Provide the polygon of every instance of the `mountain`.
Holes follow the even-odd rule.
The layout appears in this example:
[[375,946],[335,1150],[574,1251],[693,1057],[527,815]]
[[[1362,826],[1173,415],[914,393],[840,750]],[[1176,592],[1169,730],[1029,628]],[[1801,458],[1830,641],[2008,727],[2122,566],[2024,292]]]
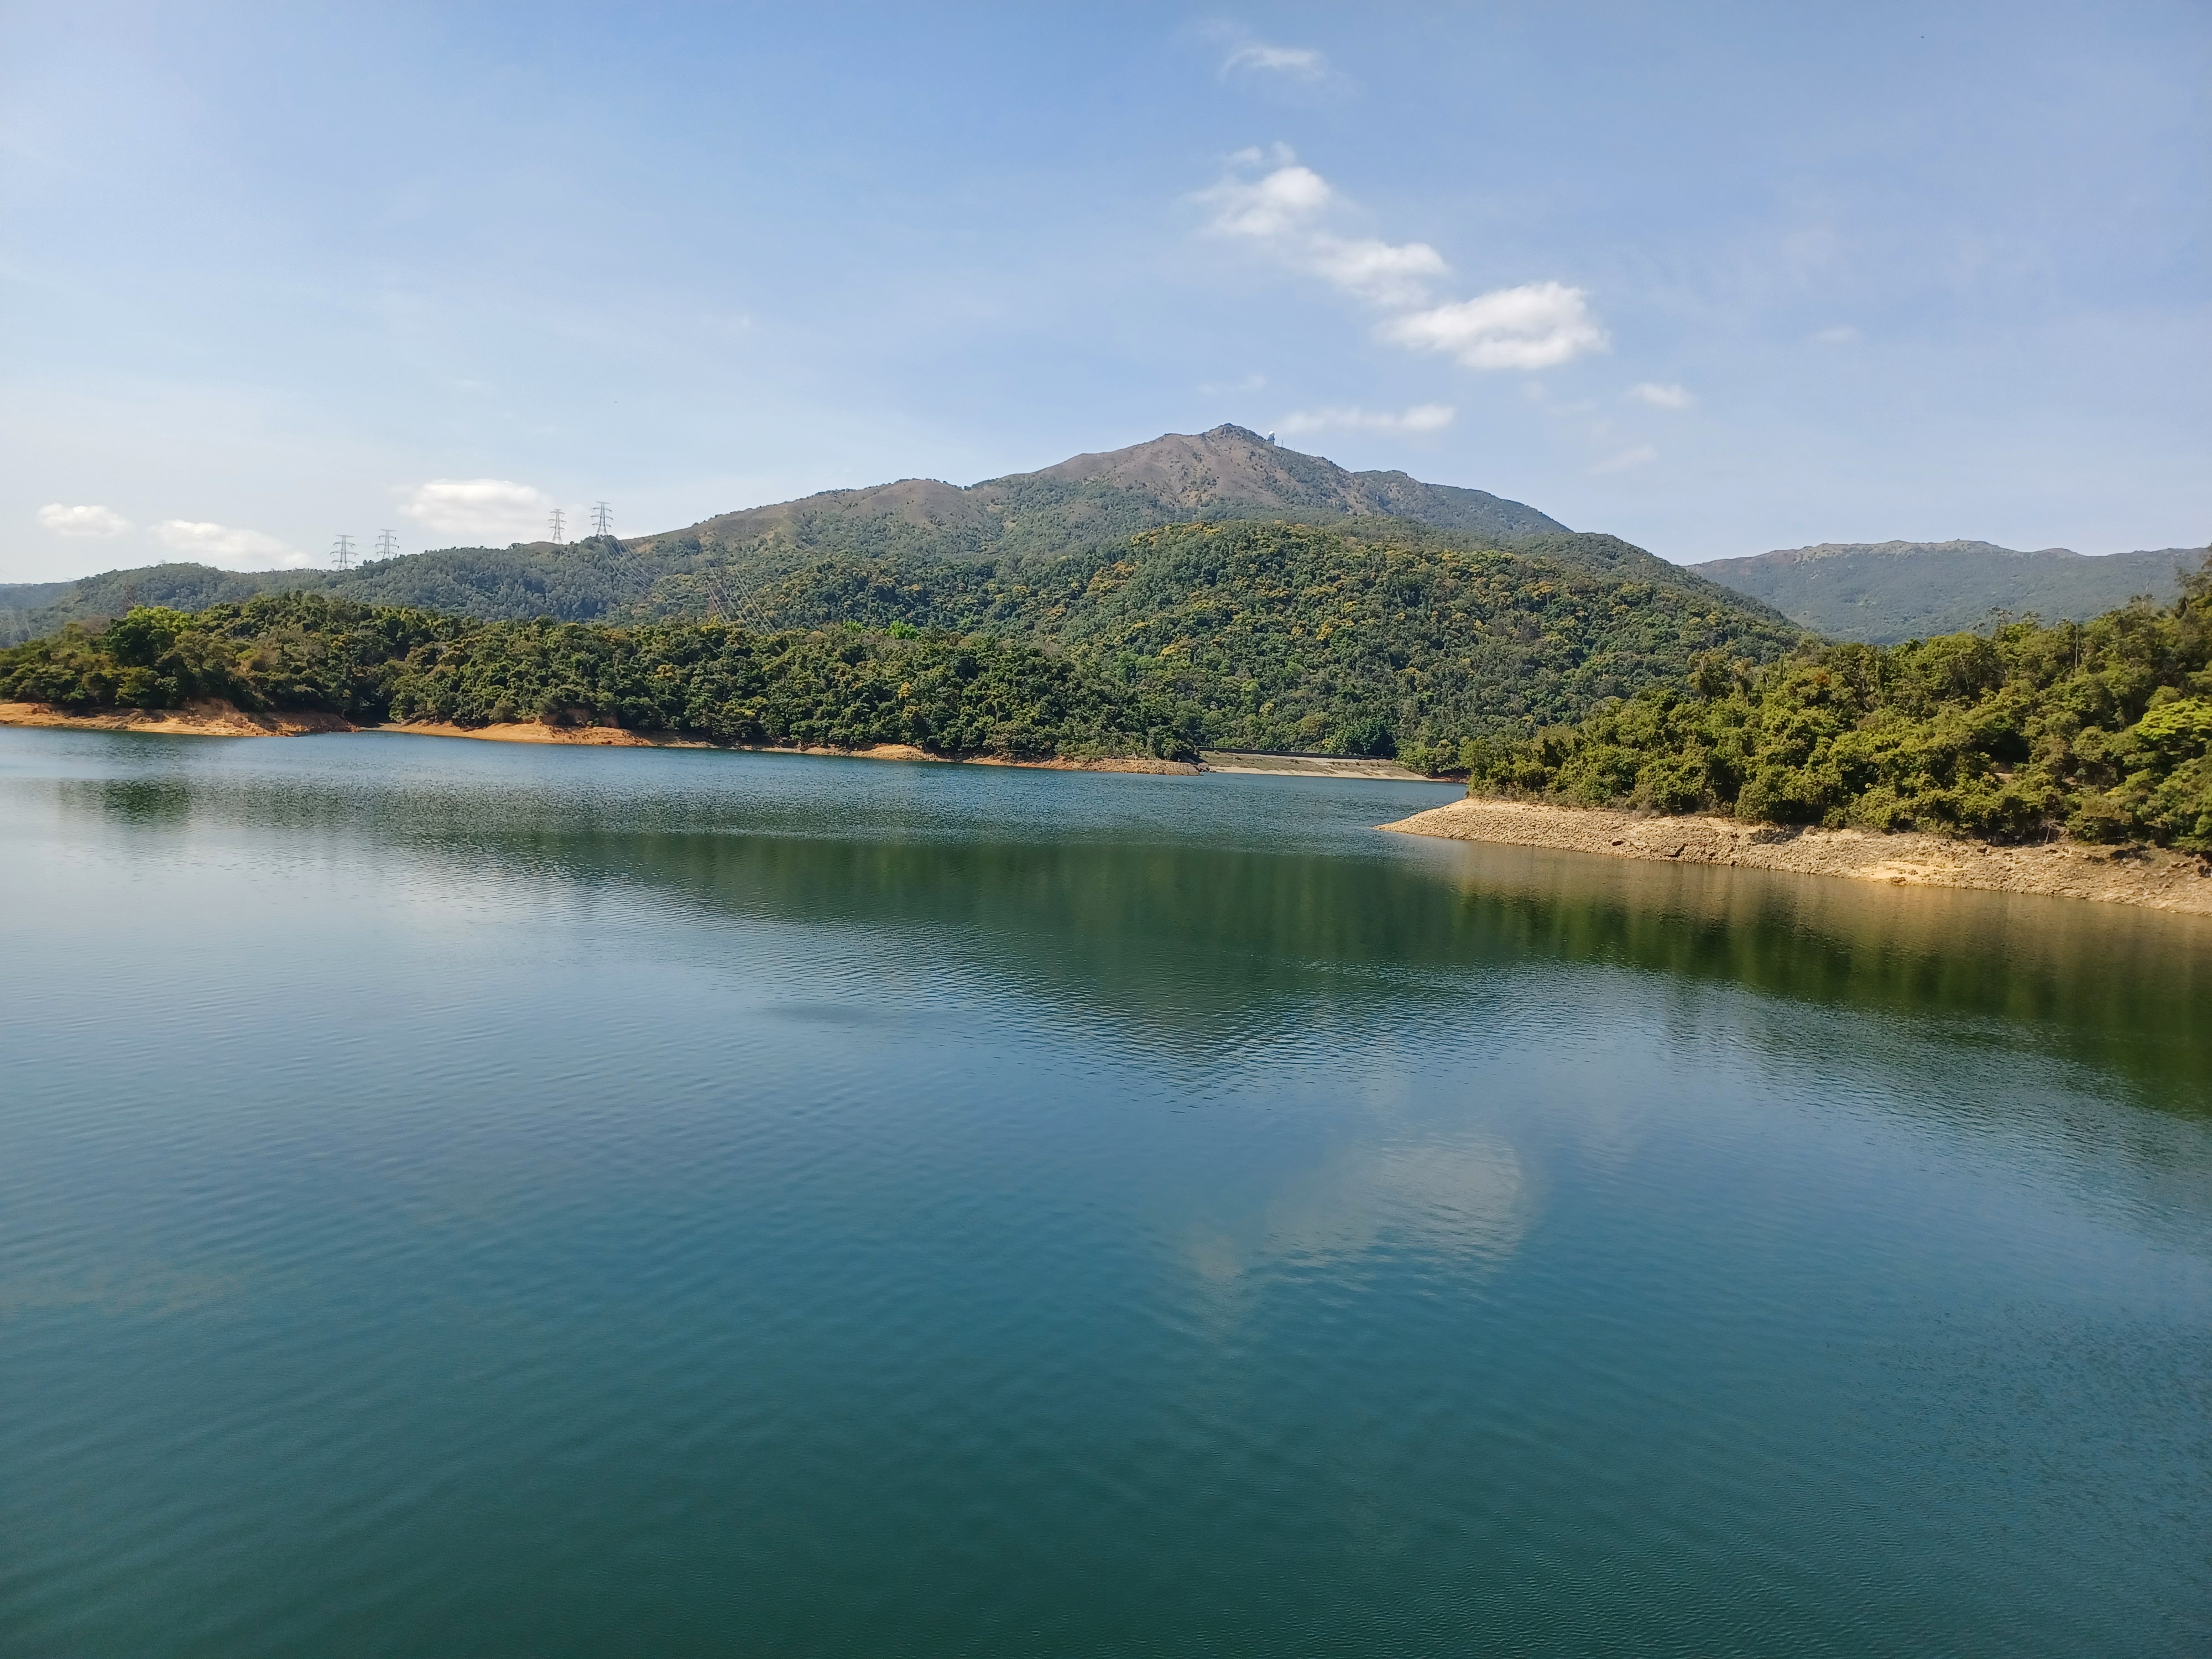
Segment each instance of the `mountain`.
[[164,564],[89,576],[43,605],[0,610],[0,644],[29,638],[71,621],[94,623],[143,604],[191,610],[278,591],[306,591],[495,620],[635,621],[732,612],[767,586],[830,560],[985,562],[998,573],[1124,543],[1132,534],[1173,523],[1256,518],[1362,527],[1404,538],[1425,534],[1456,546],[1528,550],[1568,568],[1710,593],[1706,580],[1611,536],[1576,533],[1534,508],[1475,489],[1423,483],[1399,471],[1352,472],[1323,458],[1287,449],[1244,428],[1226,424],[1200,434],[1176,434],[965,487],[919,478],[726,513],[681,529],[630,538],[444,550],[367,563],[349,571],[224,572],[204,565]]
[[90,577],[29,621],[35,634],[155,605],[190,611],[284,589],[475,619],[656,624],[715,620],[764,635],[839,628],[1000,637],[1060,653],[1176,714],[1174,724],[1224,746],[1362,753],[1412,752],[1578,718],[1597,702],[1684,672],[1705,652],[1767,661],[1800,637],[1780,614],[1612,536],[1575,532],[1533,508],[1476,490],[1425,483],[1398,472],[1352,472],[1235,427],[1220,426],[965,487],[920,479],[749,509],[649,537],[425,553],[338,571],[238,574],[174,564]]
[[[1042,724],[1060,746],[1139,733],[1163,757],[1188,744],[1403,757],[1425,766],[1484,736],[1515,737],[1691,671],[1709,653],[1759,663],[1783,654],[1802,637],[1784,619],[1706,585],[1699,591],[1595,574],[1516,553],[1463,549],[1388,519],[1316,526],[1273,520],[1216,520],[1146,530],[1099,550],[1028,561],[825,558],[758,588],[705,623],[697,605],[621,631],[593,624],[479,621],[399,608],[370,609],[314,595],[260,598],[198,613],[138,610],[90,641],[66,634],[0,653],[0,690],[39,700],[175,698],[246,673],[253,696],[275,701],[286,685],[336,684],[316,666],[428,651],[423,672],[456,654],[504,666],[472,691],[422,700],[380,678],[392,706],[434,708],[448,717],[507,718],[486,710],[581,708],[647,729],[686,711],[681,729],[732,734],[750,727],[714,724],[727,698],[682,664],[640,682],[639,651],[672,650],[687,664],[723,659],[738,635],[747,659],[797,651],[816,664],[899,655],[883,641],[921,641],[956,680],[967,649],[1012,652],[1018,679],[1090,710],[1073,726],[1057,714]],[[832,719],[823,691],[806,704],[830,731],[885,730],[872,720]],[[175,659],[143,646],[153,635],[193,638]],[[221,653],[219,641],[251,637],[252,660]],[[990,723],[1023,726],[1006,704]],[[947,732],[948,703],[927,729]]]
[[1121,450],[1079,455],[1053,466],[960,487],[931,479],[908,479],[863,489],[833,490],[796,501],[726,514],[635,544],[648,550],[667,543],[735,545],[770,543],[825,552],[914,553],[948,558],[1060,552],[1164,524],[1224,518],[1398,518],[1493,539],[1565,532],[1565,526],[1530,507],[1474,489],[1425,483],[1399,471],[1352,472],[1323,458],[1285,448],[1244,428],[1225,423],[1200,434],[1172,434]]
[[27,638],[38,630],[32,619],[50,607],[64,600],[75,584],[64,582],[0,584],[0,645]]
[[2169,549],[2092,557],[2061,547],[2021,552],[1977,540],[1935,543],[1829,544],[1701,563],[1690,568],[1734,591],[1768,604],[1805,628],[1829,637],[1884,644],[1952,633],[1984,624],[1994,612],[2057,620],[2086,621],[2142,594],[2167,604],[2179,593],[2178,572],[2200,562],[2203,550]]
[[1717,588],[1626,579],[1518,552],[1465,548],[1387,520],[1319,525],[1238,519],[1166,526],[1087,553],[1024,562],[828,559],[762,586],[726,615],[753,628],[777,630],[842,623],[993,634],[1035,641],[1184,710],[1210,744],[1242,749],[1369,753],[1574,719],[1603,697],[1630,695],[1713,650],[1764,662],[1786,651],[1801,636],[1782,617]]

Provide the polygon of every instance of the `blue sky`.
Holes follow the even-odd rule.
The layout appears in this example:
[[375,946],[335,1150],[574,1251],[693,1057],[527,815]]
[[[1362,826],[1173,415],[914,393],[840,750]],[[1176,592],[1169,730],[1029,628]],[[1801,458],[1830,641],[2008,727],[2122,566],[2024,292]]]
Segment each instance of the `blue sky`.
[[335,535],[396,531],[402,550],[539,535],[545,511],[608,499],[629,534],[821,489],[924,474],[964,482],[1232,420],[1346,463],[1490,489],[1686,561],[1818,541],[1964,537],[2105,552],[2212,537],[2212,12],[2199,0],[2122,5],[1108,7],[121,5],[79,3],[0,11],[0,580],[40,580],[180,556],[240,566],[323,561]]

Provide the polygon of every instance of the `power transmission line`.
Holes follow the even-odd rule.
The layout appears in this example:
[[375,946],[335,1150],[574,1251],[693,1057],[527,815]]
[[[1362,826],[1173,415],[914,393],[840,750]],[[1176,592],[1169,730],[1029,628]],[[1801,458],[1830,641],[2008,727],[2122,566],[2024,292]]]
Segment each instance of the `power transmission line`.
[[398,539],[394,531],[385,529],[379,532],[377,541],[377,551],[379,558],[388,558],[396,556],[398,551]]
[[556,508],[550,513],[550,519],[552,542],[556,544],[562,544],[564,540],[564,516],[562,509]]
[[592,514],[594,535],[607,536],[611,534],[611,514],[610,504],[605,501],[600,501],[594,506]]
[[342,570],[349,568],[354,549],[354,538],[347,535],[339,535],[336,539],[332,550],[337,568]]

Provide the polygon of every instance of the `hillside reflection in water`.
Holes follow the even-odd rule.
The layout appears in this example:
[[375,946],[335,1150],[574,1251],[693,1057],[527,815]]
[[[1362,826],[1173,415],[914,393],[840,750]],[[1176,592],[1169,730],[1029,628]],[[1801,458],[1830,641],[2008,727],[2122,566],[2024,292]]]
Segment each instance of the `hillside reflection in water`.
[[0,1313],[14,1409],[0,1417],[0,1617],[38,1652],[1514,1651],[2189,1653],[2212,1595],[2191,1516],[2211,1503],[2212,927],[2112,908],[1408,841],[1371,827],[1449,796],[1440,787],[1257,778],[1118,778],[688,752],[541,751],[386,736],[230,743],[0,732],[8,1090],[0,1103]]

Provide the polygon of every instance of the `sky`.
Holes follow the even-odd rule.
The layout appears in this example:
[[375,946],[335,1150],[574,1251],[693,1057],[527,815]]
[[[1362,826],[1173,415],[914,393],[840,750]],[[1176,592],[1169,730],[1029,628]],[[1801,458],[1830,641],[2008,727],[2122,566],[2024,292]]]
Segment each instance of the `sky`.
[[964,483],[1230,421],[1343,463],[1490,490],[1686,562],[1825,541],[1968,538],[2101,553],[2212,538],[2212,8],[2201,0],[2007,4],[1151,6],[129,4],[0,3],[0,581],[47,580],[175,557],[241,568],[326,563],[341,534],[364,552],[539,538],[556,507],[573,537],[604,500],[619,534],[662,531],[743,506],[915,475]]

